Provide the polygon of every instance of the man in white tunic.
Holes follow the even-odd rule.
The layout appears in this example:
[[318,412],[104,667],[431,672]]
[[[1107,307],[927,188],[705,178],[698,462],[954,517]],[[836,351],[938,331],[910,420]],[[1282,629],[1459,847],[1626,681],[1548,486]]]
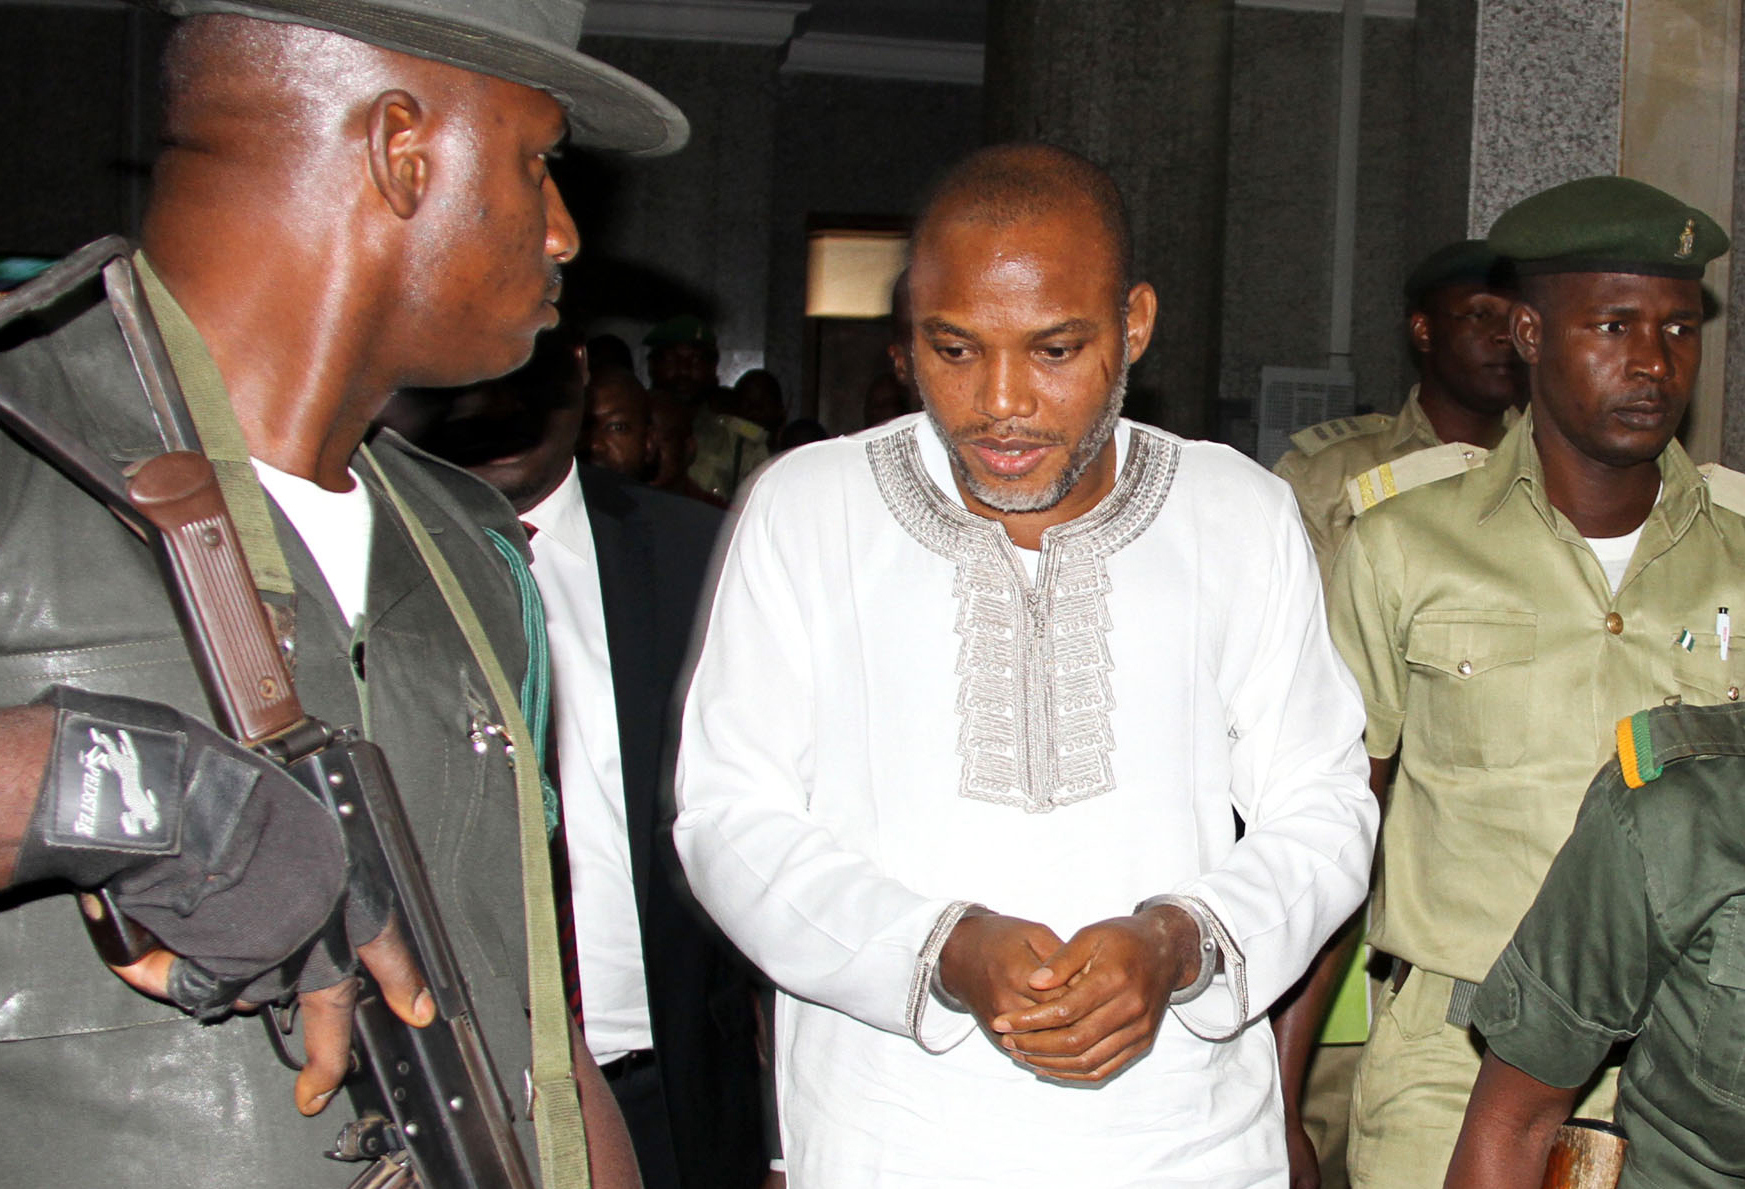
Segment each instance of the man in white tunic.
[[1378,813],[1366,783],[1359,695],[1326,637],[1315,562],[1287,487],[1232,451],[1119,420],[1127,363],[1146,348],[1158,304],[1150,285],[1130,283],[1127,219],[1111,180],[1091,163],[1057,149],[1018,145],[982,150],[947,176],[920,216],[912,247],[913,373],[927,412],[783,456],[753,486],[728,555],[686,709],[674,836],[698,899],[779,986],[776,1053],[784,1148],[794,1189],[864,1185],[1284,1186],[1286,1167],[1278,1073],[1264,1012],[1364,895]]

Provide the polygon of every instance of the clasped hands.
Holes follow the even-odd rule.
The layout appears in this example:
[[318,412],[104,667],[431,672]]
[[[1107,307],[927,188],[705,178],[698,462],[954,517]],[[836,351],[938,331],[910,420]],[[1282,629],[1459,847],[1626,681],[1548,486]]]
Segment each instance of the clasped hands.
[[961,918],[940,953],[939,976],[943,989],[970,1010],[995,1043],[1014,1060],[1041,1077],[1062,1081],[1098,1083],[1112,1076],[1150,1049],[1172,991],[1191,983],[1199,972],[1198,930],[1192,919],[1177,907],[1163,906],[1087,925],[1064,942],[1047,926],[1019,918],[986,913]]

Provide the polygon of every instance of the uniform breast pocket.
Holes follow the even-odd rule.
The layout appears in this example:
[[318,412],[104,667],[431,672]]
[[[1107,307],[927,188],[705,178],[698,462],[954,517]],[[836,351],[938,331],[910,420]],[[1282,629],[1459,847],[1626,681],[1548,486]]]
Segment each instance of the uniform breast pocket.
[[1700,1085],[1733,1105],[1745,1107],[1745,896],[1731,898],[1714,917],[1714,940],[1708,968],[1706,996],[1701,1011],[1698,1039],[1694,1049],[1695,1075]]
[[1697,705],[1707,705],[1739,700],[1745,685],[1745,640],[1741,640],[1740,647],[1730,648],[1728,659],[1721,659],[1719,636],[1713,633],[1693,633],[1691,649],[1677,648],[1673,649],[1673,666],[1677,692],[1684,701]]
[[1529,612],[1475,609],[1420,612],[1411,622],[1405,658],[1412,674],[1407,713],[1414,734],[1428,750],[1454,766],[1488,768],[1510,766],[1521,759],[1531,733],[1527,719],[1535,704],[1532,663],[1536,646],[1537,616]]

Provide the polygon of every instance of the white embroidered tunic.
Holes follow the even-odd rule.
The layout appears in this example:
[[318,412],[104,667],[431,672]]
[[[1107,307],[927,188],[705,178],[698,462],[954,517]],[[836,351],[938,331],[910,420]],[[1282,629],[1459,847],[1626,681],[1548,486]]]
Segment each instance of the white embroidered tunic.
[[[686,708],[674,837],[697,897],[737,944],[780,986],[775,1041],[783,1140],[791,1186],[1284,1186],[1286,1165],[1276,1058],[1263,1015],[1365,893],[1378,811],[1368,791],[1360,696],[1326,636],[1317,570],[1288,488],[1231,450],[1121,423],[1116,487],[1091,513],[1048,531],[1032,568],[998,525],[965,511],[937,436],[919,415],[781,456],[754,485],[733,538]],[[1248,1021],[1237,1019],[1239,993],[1222,974],[1203,998],[1167,1013],[1153,1051],[1094,1089],[1044,1082],[1010,1061],[963,1015],[927,998],[922,951],[942,913],[965,899],[1046,924],[1062,937],[1164,891],[1201,897],[1244,955]]]

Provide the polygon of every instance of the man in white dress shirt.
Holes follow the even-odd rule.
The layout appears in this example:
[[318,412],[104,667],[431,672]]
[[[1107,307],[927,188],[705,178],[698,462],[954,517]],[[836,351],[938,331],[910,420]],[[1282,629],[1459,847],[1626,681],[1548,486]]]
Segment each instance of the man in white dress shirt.
[[669,710],[722,513],[574,461],[589,405],[580,353],[565,327],[544,336],[527,368],[451,401],[452,417],[429,431],[424,441],[496,487],[514,506],[532,540],[532,572],[544,601],[552,677],[552,721],[561,796],[583,1035],[625,1116],[646,1189],[751,1189],[765,1174],[752,993],[744,964],[676,891],[682,884],[657,804],[670,775]]
[[728,934],[779,986],[776,1063],[784,1148],[791,1185],[1285,1185],[1286,1163],[1277,1068],[1263,1013],[1364,895],[1378,814],[1366,786],[1359,695],[1327,639],[1315,563],[1288,488],[1230,450],[1120,420],[1127,364],[1146,348],[1158,304],[1150,285],[1132,283],[1126,217],[1111,179],[1083,158],[1041,145],[986,148],[952,171],[926,205],[911,243],[912,366],[927,412],[782,456],[752,487],[728,554],[686,707],[674,836],[695,892]]

